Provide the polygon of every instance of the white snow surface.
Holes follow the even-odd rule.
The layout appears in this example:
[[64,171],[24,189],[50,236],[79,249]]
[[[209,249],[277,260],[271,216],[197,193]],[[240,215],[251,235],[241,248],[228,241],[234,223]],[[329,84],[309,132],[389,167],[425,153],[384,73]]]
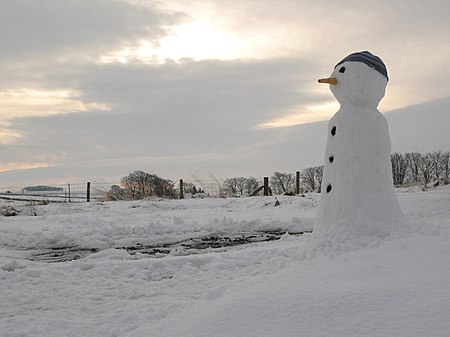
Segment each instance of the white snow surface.
[[[0,217],[0,336],[172,336],[335,336],[450,336],[450,186],[424,191],[417,189],[397,191],[401,207],[411,226],[411,231],[402,236],[385,238],[372,246],[360,247],[331,256],[307,258],[307,248],[312,234],[289,235],[312,228],[319,198],[314,194],[303,197],[277,197],[281,206],[274,207],[276,197],[262,197],[231,199],[198,199],[163,201],[115,202],[83,204],[56,204],[37,206],[21,206],[25,211],[14,217]],[[177,245],[170,254],[153,257],[140,253],[133,255],[117,247],[137,244],[172,243],[194,237],[249,234],[265,230],[279,230],[289,232],[276,241],[254,243],[226,248],[188,251]],[[100,249],[100,251],[74,261],[49,263],[30,260],[31,254],[47,248],[65,246]],[[31,213],[27,207],[35,207]]]

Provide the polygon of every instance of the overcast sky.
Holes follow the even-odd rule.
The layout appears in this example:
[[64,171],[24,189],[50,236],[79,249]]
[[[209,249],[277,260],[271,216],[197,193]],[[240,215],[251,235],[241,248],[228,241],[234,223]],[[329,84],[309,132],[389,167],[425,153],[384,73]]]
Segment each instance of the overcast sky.
[[[336,63],[351,52],[369,50],[383,59],[387,66],[390,78],[386,95],[379,107],[383,112],[450,96],[450,19],[450,4],[447,0],[359,1],[241,0],[237,1],[57,0],[1,0],[0,8],[0,172],[21,169],[56,167],[65,174],[53,175],[44,169],[27,170],[28,177],[38,184],[45,181],[64,182],[70,179],[115,181],[137,168],[172,179],[211,173],[223,177],[260,174],[264,165],[268,175],[285,167],[283,162],[273,162],[277,156],[267,151],[272,143],[283,143],[285,137],[292,137],[292,126],[329,119],[339,107],[327,86],[317,84],[317,78],[328,76]],[[299,152],[291,155],[299,158],[298,169],[320,164],[321,153],[311,156],[322,144],[316,143],[299,146]]]

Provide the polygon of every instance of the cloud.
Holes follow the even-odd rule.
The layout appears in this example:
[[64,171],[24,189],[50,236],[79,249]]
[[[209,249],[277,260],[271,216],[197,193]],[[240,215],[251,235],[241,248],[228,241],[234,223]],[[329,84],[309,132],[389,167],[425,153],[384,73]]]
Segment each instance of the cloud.
[[2,46],[1,59],[30,58],[50,58],[54,62],[62,61],[66,59],[87,58],[93,58],[104,53],[136,42],[143,39],[157,43],[158,39],[167,34],[166,27],[181,21],[186,16],[178,12],[170,12],[158,8],[114,0],[109,1],[99,0],[82,1],[72,0],[61,1],[57,0],[44,0],[40,1],[26,0],[19,1],[13,0],[3,0],[0,15],[0,39]]
[[[95,159],[75,162],[68,161],[54,167],[4,172],[0,173],[1,188],[34,184],[45,184],[70,182],[75,183],[84,183],[88,181],[116,183],[120,178],[137,169],[158,174],[160,176],[175,180],[182,178],[188,181],[195,175],[201,179],[209,179],[210,172],[219,178],[230,178],[236,176],[254,176],[260,178],[271,175],[274,171],[291,172],[322,164],[327,132],[327,121],[319,122],[277,129],[263,130],[254,143],[246,147],[236,147],[232,150],[223,152],[216,151],[166,155],[157,155],[148,150],[134,156],[130,152],[127,157],[116,156],[112,158],[101,156]],[[425,152],[439,150],[448,151],[450,147],[447,126],[450,122],[450,116],[447,112],[450,101],[449,96],[447,98],[405,108],[386,114],[389,125],[393,151],[403,153],[415,151]],[[217,140],[205,137],[202,141],[215,145]],[[121,139],[124,144],[133,144],[131,139]],[[145,143],[140,149],[144,149],[149,144]],[[190,137],[186,136],[185,142],[189,142]],[[160,144],[164,145],[164,140],[160,140]],[[80,138],[73,138],[78,142]],[[2,155],[4,148],[0,148]]]
[[[282,144],[302,128],[267,129],[263,126],[289,125],[314,120],[311,116],[325,119],[335,111],[334,100],[326,86],[317,86],[316,79],[328,75],[336,63],[350,52],[367,49],[381,56],[387,64],[391,79],[381,107],[383,111],[433,99],[448,96],[448,32],[450,24],[445,16],[449,8],[448,1],[393,3],[386,0],[373,4],[351,0],[307,3],[300,1],[259,1],[256,7],[254,1],[225,2],[221,1],[171,1],[160,3],[146,1],[4,0],[0,14],[0,40],[3,44],[0,53],[0,97],[3,103],[0,109],[0,161],[7,166],[63,165],[80,168],[94,161],[124,167],[147,163],[174,165],[180,160],[189,168],[204,165],[230,171],[242,169],[242,161],[250,157],[253,164],[268,167],[265,156],[286,160],[277,144]],[[197,60],[186,59],[151,62],[151,56],[144,60],[130,53],[124,62],[101,63],[101,57],[139,46],[143,41],[155,45],[187,23],[211,24],[215,32],[224,32],[240,41],[232,46],[241,50],[230,51],[228,55],[244,55],[255,58],[241,59],[232,56],[227,60]],[[214,34],[204,40],[200,38],[194,44],[206,49]],[[316,164],[316,158],[303,152],[301,156]],[[181,43],[180,56],[191,45]],[[303,151],[314,150],[302,140]]]
[[426,2],[418,0],[393,2],[388,0],[377,1],[376,6],[373,2],[351,0],[339,1],[328,0],[312,2],[296,1],[281,1],[275,6],[272,0],[258,1],[258,7],[251,0],[230,4],[216,0],[217,12],[231,20],[227,25],[233,30],[251,38],[266,40],[268,48],[261,50],[268,57],[278,56],[293,57],[300,55],[307,59],[315,59],[317,66],[316,71],[324,76],[328,75],[336,63],[351,52],[369,50],[381,57],[387,65],[392,79],[388,89],[390,94],[382,102],[382,110],[392,110],[414,103],[419,103],[447,96],[449,92],[447,82],[449,75],[448,60],[450,56],[450,47],[448,41],[450,22],[447,17],[450,10],[450,3],[445,0],[435,0]]
[[[307,102],[319,101],[320,95],[305,94],[305,87],[315,80],[315,76],[307,71],[309,64],[299,59],[279,59],[256,62],[236,61],[187,61],[183,64],[172,63],[151,66],[140,63],[123,65],[119,64],[93,65],[80,69],[76,84],[72,89],[80,92],[79,100],[99,102],[110,107],[109,111],[93,110],[68,114],[17,118],[11,121],[11,128],[23,135],[18,145],[8,144],[9,149],[16,147],[18,152],[24,153],[24,160],[41,162],[43,158],[59,158],[55,163],[91,160],[101,156],[107,158],[140,156],[144,154],[155,156],[187,155],[201,153],[220,153],[235,152],[263,141],[272,132],[255,128],[258,124],[277,117]],[[66,75],[62,72],[60,77],[51,78],[55,86],[65,85]],[[9,162],[7,155],[3,154],[2,159]]]

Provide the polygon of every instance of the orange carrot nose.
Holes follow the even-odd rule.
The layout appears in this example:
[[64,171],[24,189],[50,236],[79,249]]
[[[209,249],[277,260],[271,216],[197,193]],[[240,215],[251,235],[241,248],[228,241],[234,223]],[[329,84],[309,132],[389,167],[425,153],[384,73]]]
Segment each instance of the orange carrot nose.
[[333,77],[329,77],[331,78],[327,78],[319,79],[318,82],[321,83],[326,83],[336,85],[337,83],[337,79]]

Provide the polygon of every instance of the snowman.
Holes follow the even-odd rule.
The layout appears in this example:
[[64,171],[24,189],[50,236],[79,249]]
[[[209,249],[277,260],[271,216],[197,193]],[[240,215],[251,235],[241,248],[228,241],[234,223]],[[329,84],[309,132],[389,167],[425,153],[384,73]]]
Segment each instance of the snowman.
[[386,67],[381,59],[367,51],[350,54],[337,64],[329,78],[320,79],[318,83],[328,83],[333,94],[340,104],[340,109],[329,121],[321,195],[321,201],[315,221],[309,255],[321,254],[330,255],[372,245],[387,237],[404,230],[406,222],[394,192],[390,157],[391,146],[386,119],[376,108],[383,97],[388,80],[388,75]]

